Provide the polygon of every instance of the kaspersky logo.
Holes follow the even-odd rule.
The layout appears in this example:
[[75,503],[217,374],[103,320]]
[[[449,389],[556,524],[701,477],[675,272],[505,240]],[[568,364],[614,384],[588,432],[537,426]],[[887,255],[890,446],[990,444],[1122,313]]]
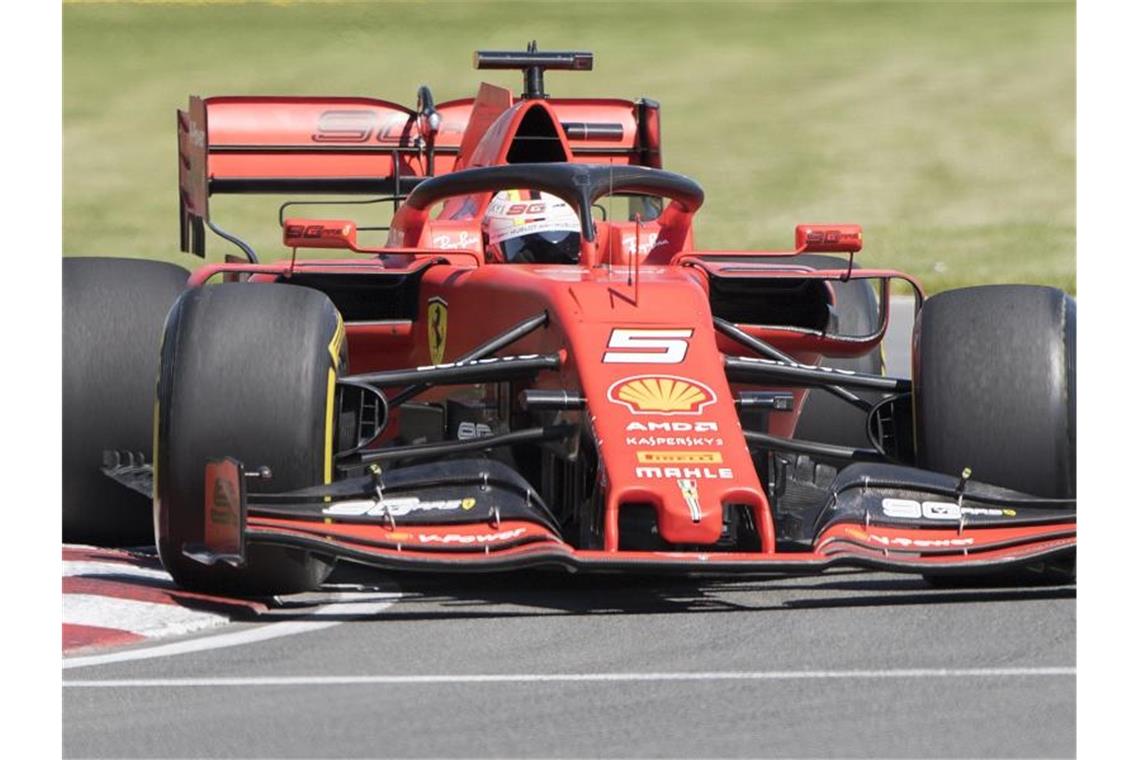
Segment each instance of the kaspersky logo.
[[626,406],[633,414],[698,414],[707,406],[716,401],[716,395],[709,387],[693,379],[664,375],[643,375],[616,381],[610,388],[607,395],[611,402]]

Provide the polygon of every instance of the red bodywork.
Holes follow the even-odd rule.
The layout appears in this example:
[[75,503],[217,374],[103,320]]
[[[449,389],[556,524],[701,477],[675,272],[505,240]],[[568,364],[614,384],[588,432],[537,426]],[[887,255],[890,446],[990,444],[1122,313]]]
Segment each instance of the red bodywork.
[[[583,243],[580,266],[489,264],[484,258],[480,221],[493,193],[483,192],[449,198],[435,216],[406,204],[395,214],[383,257],[205,266],[191,277],[193,287],[223,273],[272,282],[298,273],[419,274],[415,313],[403,319],[346,322],[349,364],[354,374],[449,363],[536,313],[548,313],[548,328],[529,334],[511,348],[512,355],[558,354],[559,370],[537,375],[533,389],[564,389],[585,398],[585,408],[563,417],[584,427],[597,447],[604,519],[601,546],[581,549],[535,523],[417,526],[316,522],[249,515],[246,540],[292,544],[389,567],[489,569],[546,564],[583,568],[745,572],[807,572],[843,563],[926,572],[950,564],[965,570],[1060,555],[1075,547],[1075,521],[1002,527],[896,528],[850,523],[830,526],[807,551],[778,551],[772,509],[744,436],[734,398],[745,388],[727,381],[724,358],[748,351],[714,329],[709,290],[713,277],[835,281],[853,277],[884,281],[911,278],[891,270],[813,270],[785,262],[767,265],[764,252],[702,251],[694,246],[693,209],[673,201],[654,221],[598,221],[596,241]],[[545,160],[661,167],[660,126],[657,104],[609,99],[516,100],[508,90],[484,84],[476,97],[438,105],[439,125],[430,132],[415,111],[384,101],[359,98],[229,97],[191,100],[189,111],[179,114],[183,247],[201,250],[194,228],[209,217],[208,194],[235,191],[381,191],[429,174],[428,143],[434,175],[475,167],[515,163],[513,153],[529,154],[528,130],[556,137],[543,146]],[[843,340],[818,331],[738,323],[738,327],[806,364],[878,350],[887,315],[878,331],[860,340]],[[663,540],[686,549],[666,552],[620,550],[619,516],[624,504],[651,504]],[[794,249],[853,253],[863,244],[855,225],[801,225]],[[712,551],[722,532],[722,511],[727,504],[747,506],[760,537],[757,551]],[[768,433],[792,437],[805,390],[794,389],[794,409],[770,414]],[[307,225],[342,227],[347,220],[287,220],[290,245],[302,244]],[[446,310],[445,341],[429,337],[428,308],[434,302]],[[455,390],[435,388],[422,398],[443,399]],[[346,247],[334,229],[328,247]]]

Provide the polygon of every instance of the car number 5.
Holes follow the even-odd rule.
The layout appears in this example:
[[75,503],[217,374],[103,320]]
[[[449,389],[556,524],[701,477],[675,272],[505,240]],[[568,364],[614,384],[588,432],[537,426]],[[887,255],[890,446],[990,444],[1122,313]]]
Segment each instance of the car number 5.
[[603,357],[603,363],[658,364],[678,364],[684,361],[693,329],[626,329],[618,328],[612,330],[606,352]]

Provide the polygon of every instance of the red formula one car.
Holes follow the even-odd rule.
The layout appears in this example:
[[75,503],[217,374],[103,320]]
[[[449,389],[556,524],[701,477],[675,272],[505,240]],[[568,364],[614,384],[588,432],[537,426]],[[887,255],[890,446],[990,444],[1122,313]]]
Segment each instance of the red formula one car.
[[[243,252],[192,273],[158,262],[73,258],[65,261],[65,535],[82,541],[140,541],[153,529],[165,567],[187,588],[236,593],[278,593],[316,587],[338,559],[394,570],[483,571],[555,566],[576,570],[742,574],[804,573],[852,565],[959,579],[1035,568],[1072,574],[1075,563],[1075,305],[1059,290],[1027,286],[968,287],[928,299],[907,274],[852,265],[863,238],[856,224],[800,224],[791,252],[703,250],[694,241],[703,192],[695,181],[661,169],[659,106],[651,100],[559,99],[544,94],[544,70],[591,68],[589,53],[524,51],[476,53],[479,68],[519,68],[526,73],[522,95],[484,83],[475,98],[436,104],[425,86],[415,110],[367,98],[259,97],[194,98],[178,118],[182,249],[202,256],[209,228]],[[291,216],[301,203],[286,202],[279,217],[290,258],[268,264],[210,218],[209,197],[220,193],[369,194],[394,207],[383,246],[362,246],[353,220]],[[913,379],[884,376],[880,356],[894,280],[912,283],[916,294]],[[356,254],[343,260],[297,258],[303,248],[342,249]]]

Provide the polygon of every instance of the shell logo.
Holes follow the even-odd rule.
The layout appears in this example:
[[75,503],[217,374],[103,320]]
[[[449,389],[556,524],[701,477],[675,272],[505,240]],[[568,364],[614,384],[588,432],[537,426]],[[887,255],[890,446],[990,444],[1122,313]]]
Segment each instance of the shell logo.
[[611,385],[608,394],[609,401],[626,406],[633,414],[696,414],[716,401],[716,395],[709,387],[698,381],[682,377],[659,375],[643,375],[620,380]]

